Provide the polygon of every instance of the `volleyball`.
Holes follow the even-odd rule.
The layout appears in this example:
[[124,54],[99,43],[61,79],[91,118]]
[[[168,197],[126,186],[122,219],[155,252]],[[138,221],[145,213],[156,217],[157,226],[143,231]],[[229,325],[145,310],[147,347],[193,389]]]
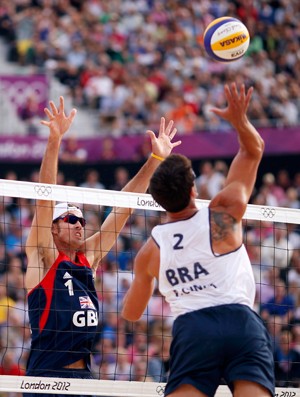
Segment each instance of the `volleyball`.
[[250,38],[247,27],[240,21],[236,18],[225,16],[214,20],[208,25],[204,32],[204,38],[203,36],[205,50],[209,56],[215,60],[222,62],[232,62],[244,56],[249,46]]

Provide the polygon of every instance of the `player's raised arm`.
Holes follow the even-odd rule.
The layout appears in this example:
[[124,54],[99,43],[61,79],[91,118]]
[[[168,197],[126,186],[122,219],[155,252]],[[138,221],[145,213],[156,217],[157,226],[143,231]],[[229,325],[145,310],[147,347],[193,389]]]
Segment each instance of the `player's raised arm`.
[[[26,252],[28,259],[28,263],[26,275],[26,288],[29,290],[39,283],[43,277],[46,269],[52,265],[54,257],[54,248],[51,230],[53,210],[54,202],[46,200],[37,200],[34,218],[32,224],[26,244]],[[49,128],[49,135],[45,151],[40,168],[39,179],[39,183],[56,184],[58,167],[58,159],[61,142],[64,135],[70,127],[76,114],[76,109],[71,110],[69,117],[65,115],[64,106],[64,98],[60,97],[59,107],[56,107],[53,101],[50,101],[50,107],[44,110],[48,120],[42,120],[41,123]],[[53,257],[49,258],[50,254]]]
[[[172,120],[167,123],[164,117],[161,118],[159,133],[157,137],[153,131],[149,130],[147,132],[151,140],[152,152],[146,162],[137,173],[126,185],[122,190],[132,192],[143,193],[147,190],[151,176],[162,161],[170,154],[174,147],[176,147],[181,144],[181,141],[171,142],[175,136],[177,131]],[[131,213],[131,209],[121,208],[115,208],[104,222],[101,228],[101,238],[98,232],[86,241],[86,248],[88,257],[91,264],[93,263],[93,268],[97,267],[100,259],[107,254],[115,242],[118,235],[124,226],[128,218]]]
[[231,164],[225,183],[224,189],[211,201],[210,206],[212,208],[226,209],[228,213],[232,215],[236,221],[240,221],[245,211],[253,190],[256,179],[258,167],[260,163],[264,150],[264,142],[257,130],[249,120],[247,116],[247,111],[252,94],[254,88],[251,88],[246,92],[244,84],[238,89],[235,83],[229,85],[225,85],[225,95],[227,100],[228,106],[224,109],[213,108],[212,111],[219,116],[231,123],[237,133],[239,145],[239,149]]

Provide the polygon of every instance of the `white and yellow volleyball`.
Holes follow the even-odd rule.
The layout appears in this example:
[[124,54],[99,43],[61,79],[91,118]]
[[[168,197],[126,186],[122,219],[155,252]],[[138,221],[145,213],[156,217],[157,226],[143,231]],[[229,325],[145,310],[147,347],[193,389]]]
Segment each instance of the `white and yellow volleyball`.
[[203,36],[204,46],[206,51],[210,57],[218,61],[225,62],[232,62],[244,56],[250,44],[250,36],[247,27],[240,21],[235,18],[226,16],[214,20],[206,28]]

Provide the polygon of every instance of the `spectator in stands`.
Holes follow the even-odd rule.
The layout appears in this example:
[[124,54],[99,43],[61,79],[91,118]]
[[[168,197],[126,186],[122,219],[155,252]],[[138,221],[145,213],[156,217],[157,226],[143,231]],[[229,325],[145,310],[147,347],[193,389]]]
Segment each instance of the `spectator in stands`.
[[23,230],[20,223],[17,219],[13,218],[6,233],[5,243],[7,252],[10,255],[21,255],[24,249],[24,245],[25,241],[24,239],[23,232],[26,230]]
[[5,205],[5,199],[1,199],[0,202],[0,239],[3,240],[6,238],[7,228],[5,227],[11,223],[11,215],[8,210],[7,205]]
[[100,160],[102,161],[111,162],[116,160],[117,158],[115,147],[115,142],[113,138],[108,136],[103,138],[102,143],[101,153]]
[[[9,256],[7,254],[5,245],[2,239],[0,239],[0,280],[4,274],[6,274],[8,267]],[[2,222],[1,218],[0,221],[0,226],[3,225]]]
[[276,266],[280,268],[284,272],[288,267],[293,253],[294,247],[288,237],[288,231],[286,225],[282,223],[275,223],[272,231],[267,237],[262,240],[261,249],[261,262],[266,266]]
[[118,349],[118,353],[116,358],[116,362],[108,364],[107,370],[108,374],[108,379],[115,380],[123,381],[127,381],[131,380],[131,377],[132,365],[129,363],[127,350],[125,348],[119,347]]
[[261,307],[261,316],[266,322],[270,315],[273,316],[280,316],[282,324],[288,324],[294,316],[295,312],[295,301],[292,295],[288,293],[286,285],[283,280],[277,278],[276,282],[275,287],[274,297],[270,298],[267,303],[263,303]]
[[95,169],[93,168],[91,168],[87,170],[85,174],[85,181],[79,186],[86,188],[105,189],[105,187],[100,181],[100,176],[99,172]]
[[[5,38],[8,46],[9,59],[22,65],[29,65],[38,72],[50,72],[70,90],[75,102],[105,112],[117,107],[119,125],[114,133],[121,134],[135,132],[149,123],[146,110],[154,107],[159,118],[173,107],[174,91],[182,93],[184,106],[180,116],[183,134],[202,130],[209,127],[213,131],[225,131],[229,128],[206,110],[207,98],[210,106],[220,106],[219,85],[232,80],[233,72],[237,79],[247,76],[248,82],[262,86],[250,106],[249,113],[256,117],[257,126],[278,125],[282,126],[297,125],[300,121],[297,88],[299,84],[299,61],[296,55],[300,48],[299,33],[298,2],[292,0],[287,8],[285,2],[267,2],[222,1],[218,6],[216,2],[200,4],[192,0],[168,3],[168,13],[163,7],[160,0],[138,2],[135,9],[130,9],[130,3],[110,3],[100,0],[97,4],[93,2],[71,2],[67,11],[60,6],[46,2],[29,2],[23,4],[4,2],[0,23],[0,35]],[[247,54],[237,62],[226,65],[213,63],[204,51],[201,40],[205,28],[213,19],[223,15],[231,15],[241,19],[250,30],[251,40]],[[129,107],[122,101],[130,94],[131,115],[126,114]],[[132,80],[138,81],[141,89],[133,89]]]
[[300,196],[299,196],[296,188],[292,186],[286,190],[286,199],[284,204],[283,202],[283,206],[288,208],[299,209],[300,207]]
[[84,163],[87,157],[87,153],[86,150],[80,147],[80,144],[77,138],[73,136],[69,137],[69,139],[68,137],[62,146],[61,151],[59,157],[60,161],[64,163],[73,163],[77,164]]
[[267,270],[263,271],[261,267],[259,270],[260,276],[257,280],[256,286],[257,290],[257,299],[261,305],[267,304],[270,300],[274,299],[275,291],[274,286],[281,283],[280,274],[280,269],[275,266],[271,267],[267,267]]
[[288,290],[295,302],[296,307],[295,312],[295,316],[294,314],[295,319],[300,320],[300,309],[299,311],[300,303],[300,250],[298,249],[293,252],[291,259],[291,262],[290,267],[288,270],[286,278],[287,278]]
[[209,200],[211,198],[208,185],[209,181],[213,174],[213,165],[210,161],[206,161],[202,163],[201,163],[199,168],[200,172],[200,174],[196,179],[195,181],[199,196],[200,199],[207,199]]
[[25,369],[20,367],[19,363],[14,360],[14,358],[13,353],[7,350],[4,350],[2,358],[0,360],[0,375],[7,375],[24,376],[25,374]]
[[111,190],[114,190],[118,191],[122,190],[124,186],[128,183],[129,179],[129,173],[127,169],[125,167],[121,166],[119,167],[117,167],[114,173],[114,181],[113,183],[110,187]]
[[277,206],[278,206],[282,205],[285,201],[285,193],[282,187],[277,184],[276,181],[275,176],[271,173],[266,173],[263,177],[262,181],[262,185],[261,189],[266,189],[266,205]]
[[14,317],[13,317],[10,309],[14,307],[15,307],[16,302],[10,297],[9,298],[6,282],[5,277],[2,276],[0,280],[0,328],[5,326],[6,325],[10,324],[11,325],[15,323],[15,321]]
[[127,249],[126,251],[124,241],[121,236],[119,236],[114,245],[110,251],[107,255],[107,260],[111,261],[109,262],[114,262],[118,264],[118,268],[123,271],[128,269],[128,264],[131,260],[131,258],[132,252]]
[[279,340],[281,332],[284,326],[283,322],[281,317],[277,315],[271,315],[267,318],[266,323],[265,323],[271,337],[272,343],[272,347],[273,353],[275,352],[279,345]]
[[296,350],[293,347],[292,335],[290,331],[286,329],[283,329],[280,334],[279,339],[279,344],[277,348],[274,353],[275,371],[276,387],[299,387],[300,383],[300,353]]
[[38,125],[37,121],[39,120],[39,115],[40,117],[38,103],[35,98],[34,95],[31,95],[26,98],[24,103],[22,104],[18,110],[18,114],[21,119],[22,120],[26,123],[27,127],[27,131],[28,135],[37,135],[38,131]]

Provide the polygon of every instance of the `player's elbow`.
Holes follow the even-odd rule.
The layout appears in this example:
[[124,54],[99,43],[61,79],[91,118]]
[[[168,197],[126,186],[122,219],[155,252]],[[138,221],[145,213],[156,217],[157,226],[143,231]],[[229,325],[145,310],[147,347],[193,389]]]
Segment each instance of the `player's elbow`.
[[261,136],[257,134],[256,139],[251,142],[247,145],[243,146],[241,146],[241,152],[247,157],[252,159],[256,161],[260,161],[263,155],[265,147],[265,143]]
[[257,158],[261,159],[263,156],[265,147],[265,143],[263,139],[259,136],[256,148],[256,154]]

